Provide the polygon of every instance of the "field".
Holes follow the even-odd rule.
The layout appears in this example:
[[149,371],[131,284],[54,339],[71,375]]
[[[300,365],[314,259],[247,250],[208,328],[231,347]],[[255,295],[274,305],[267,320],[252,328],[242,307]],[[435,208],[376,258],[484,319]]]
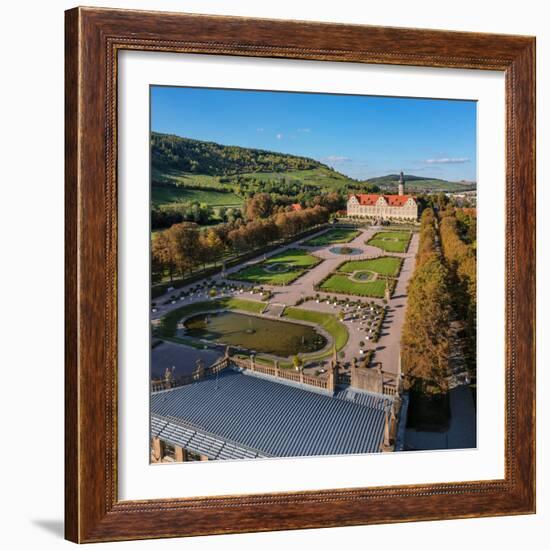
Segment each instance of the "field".
[[289,183],[295,183],[305,185],[310,185],[332,190],[336,190],[348,184],[352,184],[356,182],[342,174],[324,167],[319,167],[306,170],[288,170],[280,172],[263,172],[243,173],[242,176],[254,178],[258,181],[265,181],[284,180]]
[[[286,170],[278,172],[246,172],[239,174],[240,179],[253,180],[259,184],[283,180],[288,183],[309,186],[321,187],[327,189],[337,189],[349,184],[353,185],[354,181],[344,175],[324,167],[320,167],[304,170]],[[194,174],[173,169],[158,170],[153,168],[153,181],[173,183],[183,186],[188,185],[207,187],[213,189],[228,188],[232,189],[234,182],[225,182],[223,177],[204,174]]]
[[400,270],[402,262],[401,258],[389,256],[382,256],[382,257],[364,260],[357,260],[346,262],[337,270],[344,273],[353,273],[359,271],[370,271],[383,276],[396,277]]
[[325,233],[304,242],[303,244],[307,246],[323,246],[331,244],[347,243],[351,241],[361,233],[359,231],[351,229],[332,229]]
[[403,253],[407,251],[411,237],[411,233],[407,232],[391,231],[387,231],[376,233],[366,244],[380,248],[388,252],[392,252]]
[[204,174],[195,174],[173,169],[167,169],[159,170],[153,167],[152,172],[153,187],[155,187],[154,182],[174,184],[178,186],[199,186],[210,189],[221,188],[225,186],[220,182],[220,178],[217,176],[212,176]]
[[355,295],[357,296],[383,298],[384,296],[386,283],[385,279],[379,279],[374,281],[358,282],[346,275],[337,273],[332,275],[325,281],[321,284],[321,289],[326,292],[330,292]]
[[169,207],[178,203],[193,202],[204,203],[214,207],[224,206],[227,207],[241,207],[244,201],[238,196],[231,192],[221,192],[214,189],[191,189],[183,187],[170,186],[172,187],[152,186],[152,205],[155,206]]
[[298,278],[308,269],[320,263],[321,259],[306,252],[307,251],[296,249],[290,249],[273,256],[263,261],[247,267],[229,276],[230,279],[258,284],[281,285],[285,285],[289,284]]

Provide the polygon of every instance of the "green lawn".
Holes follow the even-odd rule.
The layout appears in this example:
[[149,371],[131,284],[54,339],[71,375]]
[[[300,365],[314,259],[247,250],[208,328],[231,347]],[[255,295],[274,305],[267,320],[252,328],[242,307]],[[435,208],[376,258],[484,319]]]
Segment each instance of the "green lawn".
[[334,315],[326,313],[303,309],[292,307],[287,307],[284,311],[283,316],[292,319],[315,323],[325,329],[332,337],[338,351],[344,347],[348,340],[349,336],[347,329]]
[[383,298],[385,293],[386,282],[385,279],[379,279],[375,281],[358,282],[351,279],[348,275],[344,274],[335,273],[322,283],[321,289],[326,292],[330,292],[355,295],[357,296]]
[[345,243],[349,242],[359,235],[360,231],[349,229],[333,229],[321,235],[308,240],[303,243],[308,246],[322,246],[332,244]]
[[238,299],[240,298],[220,298],[220,299],[198,302],[177,308],[169,312],[162,318],[161,325],[157,330],[157,335],[163,337],[173,338],[177,328],[178,322],[183,318],[193,314],[225,308],[226,309],[234,309],[254,313],[261,313],[265,307],[265,303],[257,301]]
[[[230,279],[248,282],[256,284],[285,285],[291,283],[300,276],[308,269],[320,263],[321,259],[302,250],[296,249],[291,249],[275,255],[262,262],[247,267],[229,276]],[[288,270],[279,272],[273,271],[269,271],[269,268],[276,265],[280,265]]]
[[283,263],[298,267],[311,267],[321,262],[321,259],[311,254],[304,250],[292,248],[277,254],[273,255],[265,261],[266,264]]
[[398,257],[386,256],[380,256],[382,257],[372,259],[348,261],[339,267],[338,271],[345,273],[352,273],[358,271],[369,271],[377,273],[384,276],[395,277],[398,275],[402,263],[402,259]]
[[303,269],[292,269],[288,271],[279,273],[271,272],[266,271],[263,263],[262,263],[247,267],[229,276],[230,279],[240,281],[258,284],[281,285],[289,284],[302,275],[305,270]]
[[375,274],[370,271],[358,271],[354,273],[353,273],[352,277],[359,282],[365,282],[369,280],[373,279],[374,275]]
[[374,237],[379,238],[383,238],[383,239],[387,238],[396,239],[400,241],[409,241],[411,236],[410,232],[406,231],[389,231],[385,232],[381,232],[377,233]]
[[407,251],[411,236],[410,232],[388,231],[384,232],[377,232],[366,244],[380,248],[388,252],[394,252],[403,253]]

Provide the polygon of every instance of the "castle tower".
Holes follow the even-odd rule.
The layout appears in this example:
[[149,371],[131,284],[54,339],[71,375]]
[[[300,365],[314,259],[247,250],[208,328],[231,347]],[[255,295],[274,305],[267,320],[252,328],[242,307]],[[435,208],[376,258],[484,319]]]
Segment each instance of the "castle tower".
[[403,196],[404,194],[404,186],[405,182],[403,173],[401,170],[398,186],[398,195]]

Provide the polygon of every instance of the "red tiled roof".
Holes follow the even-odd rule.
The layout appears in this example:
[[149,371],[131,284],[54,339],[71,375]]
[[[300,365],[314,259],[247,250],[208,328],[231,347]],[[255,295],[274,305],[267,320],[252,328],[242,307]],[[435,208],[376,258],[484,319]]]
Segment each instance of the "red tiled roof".
[[416,197],[409,195],[390,195],[368,194],[356,194],[355,196],[359,202],[360,205],[367,205],[374,206],[382,195],[389,206],[397,206],[401,207],[405,205],[405,204],[410,197],[416,200]]
[[386,195],[385,197],[388,202],[390,206],[403,206],[407,202],[409,198],[413,197],[409,195]]
[[302,208],[301,204],[297,203],[295,203],[290,205],[293,211],[301,211],[302,209]]
[[357,199],[361,205],[375,205],[380,196],[381,195],[371,194],[357,194],[359,195],[355,195]]

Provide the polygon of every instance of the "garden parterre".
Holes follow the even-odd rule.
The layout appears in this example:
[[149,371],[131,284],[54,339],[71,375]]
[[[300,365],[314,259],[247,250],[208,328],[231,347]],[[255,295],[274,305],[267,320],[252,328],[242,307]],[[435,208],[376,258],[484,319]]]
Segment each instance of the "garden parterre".
[[404,253],[407,251],[412,234],[410,232],[402,231],[385,231],[376,233],[372,238],[368,240],[366,244],[380,248],[385,251],[389,252]]
[[[332,292],[367,297],[385,298],[386,284],[390,284],[390,292],[392,292],[395,286],[395,281],[391,280],[389,282],[385,279],[398,277],[402,264],[402,259],[397,257],[389,256],[382,256],[382,257],[360,260],[354,260],[346,262],[339,267],[336,272],[330,275],[323,281],[319,285],[319,289],[328,292]],[[370,278],[365,276],[370,272],[374,275]],[[363,280],[357,275],[362,274]]]
[[292,248],[275,255],[261,262],[248,266],[241,270],[232,274],[229,278],[236,280],[257,284],[286,285],[291,283],[303,274],[309,269],[319,264],[322,260],[304,250]]
[[323,246],[331,244],[347,243],[356,238],[361,233],[358,230],[341,228],[337,228],[315,237],[304,242],[303,244],[307,246]]

